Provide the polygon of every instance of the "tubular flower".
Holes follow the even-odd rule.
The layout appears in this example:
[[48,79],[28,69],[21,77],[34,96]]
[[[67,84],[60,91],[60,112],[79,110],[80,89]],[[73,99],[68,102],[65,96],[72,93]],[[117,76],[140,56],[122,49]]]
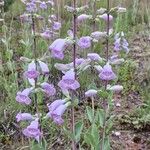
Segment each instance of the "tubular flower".
[[60,30],[61,26],[61,23],[57,22],[53,22],[53,27],[52,25],[53,30]]
[[99,76],[101,80],[105,80],[108,81],[116,79],[116,76],[112,70],[112,68],[110,64],[108,63],[102,68],[104,69],[100,72]]
[[42,33],[40,33],[40,36],[45,39],[51,39],[54,35],[55,34],[51,31],[47,29],[48,30],[46,30]]
[[92,97],[96,95],[97,94],[97,90],[91,89],[85,92],[85,94],[86,97]]
[[37,118],[36,120],[32,121],[30,125],[28,126],[27,127],[27,128],[23,130],[23,134],[27,137],[31,138],[35,138],[39,143],[39,141],[41,134],[40,130],[39,129],[39,123]]
[[90,48],[91,46],[91,37],[89,36],[84,36],[86,37],[81,37],[78,42],[79,43],[77,43],[79,47],[83,49]]
[[39,60],[38,63],[39,61],[39,65],[43,74],[48,74],[49,73],[49,69],[47,64]]
[[91,18],[91,15],[81,14],[81,15],[77,17],[77,21],[80,22],[85,21],[90,18]]
[[24,121],[32,121],[34,118],[31,114],[27,113],[21,113],[19,112],[16,116],[17,122]]
[[96,53],[88,53],[87,58],[88,58],[92,61],[99,61],[97,62],[102,61],[102,58]]
[[119,85],[116,85],[112,86],[108,85],[107,88],[107,90],[115,92],[117,92],[117,93],[123,90],[123,86]]
[[30,13],[36,12],[37,10],[36,4],[34,2],[30,2],[26,4],[26,11]]
[[48,103],[49,113],[45,116],[48,117],[52,118],[55,123],[59,125],[63,124],[64,120],[63,121],[62,116],[68,106],[69,106],[70,102],[69,102],[65,104],[66,100],[64,100],[58,99],[60,100],[56,100],[51,104],[49,105]]
[[23,92],[20,91],[18,92],[16,97],[16,101],[22,104],[30,105],[29,104],[31,103],[31,99],[29,97],[30,92],[31,94],[32,88],[28,88],[22,91]]
[[58,86],[63,90],[70,90],[68,89],[72,90],[75,90],[79,88],[80,86],[79,82],[75,79],[75,74],[73,70],[69,70],[71,71],[67,71],[64,76],[63,76],[61,81],[59,81]]
[[[105,12],[103,15],[100,15],[100,18],[107,22],[108,20],[108,16]],[[109,15],[109,21],[112,21],[113,20],[113,16],[111,15]]]
[[45,9],[47,9],[47,5],[46,2],[42,1],[44,2],[40,2],[40,8],[44,10]]
[[49,47],[49,49],[51,52],[53,58],[56,58],[61,60],[65,57],[64,56],[63,52],[66,47],[66,43],[65,39],[56,39]]
[[33,61],[28,65],[28,69],[29,70],[25,71],[24,76],[27,78],[31,79],[35,79],[39,76],[39,72],[37,71],[36,70],[36,66],[35,61]]
[[41,84],[41,86],[43,90],[46,94],[48,96],[54,96],[56,93],[56,89],[55,89],[53,84],[50,84],[45,82]]

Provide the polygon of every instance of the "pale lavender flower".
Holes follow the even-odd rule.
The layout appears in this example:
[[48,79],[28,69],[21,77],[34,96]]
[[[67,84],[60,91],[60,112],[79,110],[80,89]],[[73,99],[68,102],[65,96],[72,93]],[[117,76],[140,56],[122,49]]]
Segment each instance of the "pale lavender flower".
[[116,79],[116,76],[113,71],[111,66],[108,62],[103,68],[104,69],[100,72],[99,76],[101,80],[106,80],[107,81]]
[[98,62],[102,61],[102,58],[96,53],[88,53],[87,58],[91,59],[91,61],[98,61]]
[[129,51],[128,45],[129,47],[129,45],[126,39],[124,38],[123,37],[122,46],[122,47],[125,51],[127,54]]
[[[108,20],[108,16],[105,12],[103,15],[100,15],[100,19],[101,18],[105,21],[107,22]],[[113,20],[113,16],[111,15],[109,15],[109,21],[112,21]]]
[[40,3],[40,8],[44,10],[45,9],[47,9],[47,5],[45,1],[44,1]]
[[75,79],[75,72],[72,70],[68,71],[67,71],[64,76],[63,76],[61,81],[59,81],[58,86],[63,90],[67,90],[65,89],[70,90],[68,89],[74,90],[78,89],[80,86],[79,82]]
[[27,137],[31,138],[35,138],[39,143],[39,141],[41,134],[39,127],[39,123],[37,118],[34,122],[33,120],[29,126],[27,126],[27,128],[23,130],[23,134]]
[[115,39],[114,45],[114,49],[115,51],[119,51],[124,50],[127,54],[129,51],[129,47],[128,49],[129,44],[125,38],[124,37],[124,33],[122,32],[120,33],[118,33],[116,34],[114,39]]
[[48,0],[47,3],[47,4],[51,4],[49,5],[54,6],[54,4],[53,0]]
[[123,90],[123,86],[119,85],[116,85],[112,86],[108,85],[107,88],[107,90],[115,92],[117,92],[117,93]]
[[82,14],[78,16],[77,19],[78,23],[79,22],[85,21],[93,16],[90,15]]
[[19,112],[16,116],[17,122],[24,121],[32,121],[34,118],[31,114],[27,113],[23,113]]
[[28,14],[23,13],[25,14],[20,15],[20,20],[23,22],[31,22],[32,21],[30,15]]
[[29,70],[25,71],[24,76],[27,78],[31,79],[35,79],[39,76],[39,72],[36,70],[36,66],[35,61],[33,61],[29,64],[28,65],[28,69]]
[[52,116],[53,120],[56,124],[60,125],[64,123],[64,119],[63,121],[62,116],[63,114],[67,108],[68,107],[64,104],[65,105],[60,105],[52,112]]
[[44,75],[49,73],[49,69],[47,64],[39,60],[38,63],[39,61],[39,65],[41,69],[41,70]]
[[56,39],[49,47],[49,49],[51,52],[53,58],[56,58],[61,60],[65,57],[64,56],[63,52],[66,47],[66,43],[65,39]]
[[55,89],[53,84],[50,84],[45,82],[41,84],[41,86],[43,90],[46,94],[48,96],[54,96],[56,93],[56,89]]
[[65,73],[71,69],[72,68],[73,68],[71,64],[66,64],[56,63],[54,66],[55,68],[63,72],[64,73]]
[[52,25],[53,30],[60,30],[61,26],[61,23],[57,22],[53,22],[53,27]]
[[118,65],[123,63],[125,61],[124,58],[118,58],[118,55],[114,55],[110,57],[110,64],[114,65]]
[[96,31],[91,33],[91,37],[97,40],[101,40],[100,39],[107,36],[107,33],[106,32],[102,32]]
[[37,8],[35,3],[33,2],[28,3],[26,4],[26,8],[27,12],[32,13],[37,11]]
[[90,48],[91,46],[91,37],[89,36],[84,36],[86,37],[81,37],[78,42],[79,43],[77,43],[79,47],[83,49]]
[[52,112],[58,107],[61,105],[63,105],[65,102],[65,100],[59,99],[57,100],[56,100],[50,104],[47,104],[49,111]]
[[116,51],[120,51],[121,49],[121,38],[120,38],[116,39],[116,40],[114,44],[114,50]]
[[31,104],[31,99],[29,97],[30,92],[31,94],[32,88],[28,88],[26,89],[21,92],[22,91],[17,92],[16,101],[22,104],[26,104],[27,105]]
[[47,40],[50,39],[55,36],[56,32],[55,34],[54,32],[49,30],[48,28],[47,30],[46,30],[42,33],[40,33],[40,36],[45,39]]
[[86,97],[92,97],[96,96],[97,92],[97,90],[91,89],[85,92],[85,94]]

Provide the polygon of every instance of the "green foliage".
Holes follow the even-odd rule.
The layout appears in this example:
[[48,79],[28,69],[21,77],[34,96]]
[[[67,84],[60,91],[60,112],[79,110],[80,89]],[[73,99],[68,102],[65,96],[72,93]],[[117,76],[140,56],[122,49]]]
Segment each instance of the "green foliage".
[[4,11],[6,11],[10,8],[8,7],[16,0],[4,0],[4,5],[5,3],[4,7]]

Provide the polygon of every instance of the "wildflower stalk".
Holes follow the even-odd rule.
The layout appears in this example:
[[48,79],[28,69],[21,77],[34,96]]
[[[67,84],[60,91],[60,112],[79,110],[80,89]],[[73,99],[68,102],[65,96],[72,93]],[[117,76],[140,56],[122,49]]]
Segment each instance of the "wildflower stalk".
[[[37,55],[36,50],[37,46],[36,45],[36,41],[35,28],[35,19],[33,15],[32,16],[32,25],[33,39],[33,53],[36,66],[36,71],[37,69],[37,64],[38,66],[37,61]],[[35,108],[38,115],[39,116],[38,104],[37,99],[37,95],[35,92],[34,96]],[[35,89],[37,86],[37,79],[35,79]]]
[[[104,150],[105,148],[105,139],[106,125],[106,121],[109,108],[109,106],[106,99],[104,99],[104,121],[103,125],[102,138],[101,150]],[[106,59],[108,63],[109,53],[109,30],[110,26],[109,28],[110,24],[109,13],[110,5],[109,0],[107,0],[107,32],[106,47]],[[103,86],[105,86],[105,90],[106,90],[108,83],[108,81],[105,81],[105,85]]]
[[[92,27],[92,31],[93,33],[96,29],[96,20],[95,22],[96,14],[96,0],[94,0],[93,4],[92,2],[93,8],[92,14],[93,22]],[[93,48],[94,48],[94,44],[92,40],[92,44],[91,47],[92,51],[94,51]]]
[[[76,77],[76,38],[77,26],[76,17],[77,19],[76,12],[74,12],[73,17],[73,37],[74,41],[73,48],[73,64],[75,75],[75,79]],[[75,114],[74,105],[72,105],[71,112],[71,126],[73,135],[75,135]],[[72,150],[76,150],[76,144],[75,139],[72,139]],[[73,7],[75,11],[76,8],[76,0],[73,0]],[[72,95],[72,99],[73,101],[73,97]]]

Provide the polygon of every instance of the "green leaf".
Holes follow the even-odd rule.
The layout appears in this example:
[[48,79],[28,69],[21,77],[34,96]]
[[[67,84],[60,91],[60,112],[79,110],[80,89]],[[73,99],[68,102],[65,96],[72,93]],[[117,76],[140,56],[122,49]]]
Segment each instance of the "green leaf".
[[105,138],[104,145],[104,150],[110,150],[110,140],[108,136]]
[[73,134],[68,130],[64,127],[63,128],[64,133],[69,137],[69,138],[74,140],[75,139],[75,135]]
[[83,129],[83,121],[79,121],[81,122],[76,123],[75,128],[75,136],[76,142],[79,142],[80,140],[81,133]]
[[96,146],[99,142],[99,131],[96,125],[97,124],[92,124],[91,134],[92,134],[94,141],[94,145]]
[[92,137],[91,132],[90,134],[89,132],[85,134],[84,137],[84,142],[94,148],[95,143],[94,140],[93,135]]
[[31,150],[46,150],[47,143],[46,143],[45,139],[42,139],[42,141],[38,143],[36,140],[33,140],[31,144]]
[[104,110],[102,109],[98,109],[96,113],[96,123],[99,125],[97,126],[103,127],[104,121]]
[[90,122],[93,123],[94,118],[93,111],[88,105],[86,108],[87,116]]

